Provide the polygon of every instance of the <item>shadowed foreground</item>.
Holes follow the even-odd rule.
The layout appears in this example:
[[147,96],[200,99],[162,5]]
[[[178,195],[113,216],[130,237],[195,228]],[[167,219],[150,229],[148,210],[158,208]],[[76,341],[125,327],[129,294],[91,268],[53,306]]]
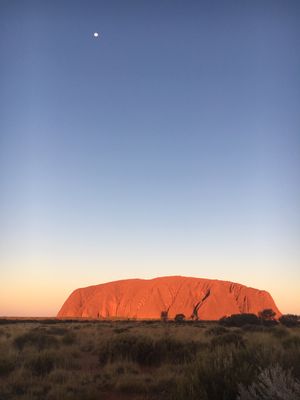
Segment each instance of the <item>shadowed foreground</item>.
[[[297,379],[300,379],[300,327],[289,328],[282,326],[255,326],[247,325],[241,328],[226,327],[215,323],[186,322],[178,323],[164,323],[159,321],[137,322],[132,321],[98,322],[63,322],[48,321],[44,322],[19,322],[14,324],[2,323],[0,329],[0,400],[24,399],[69,400],[109,400],[124,399],[207,400],[257,400],[261,398],[260,390],[268,391],[273,394],[263,399],[294,400],[299,399],[300,387]],[[274,397],[274,391],[279,395]]]

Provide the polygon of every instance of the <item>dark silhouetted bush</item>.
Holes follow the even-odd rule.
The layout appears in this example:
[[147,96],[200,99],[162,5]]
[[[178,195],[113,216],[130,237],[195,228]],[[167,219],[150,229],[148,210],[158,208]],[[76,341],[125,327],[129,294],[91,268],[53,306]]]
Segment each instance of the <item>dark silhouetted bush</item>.
[[174,317],[175,322],[179,323],[184,322],[186,317],[185,316],[185,315],[181,313],[182,314],[176,314],[175,319]]
[[271,309],[265,309],[259,312],[259,319],[260,317],[263,321],[267,321],[274,320],[274,319],[276,315],[276,313]]
[[61,320],[59,320],[54,318],[52,319],[44,319],[37,321],[41,324],[46,325],[53,325],[61,323]]
[[284,325],[288,327],[293,327],[300,326],[300,316],[291,314],[284,314],[286,315],[282,315],[279,319],[279,322]]
[[224,317],[219,320],[220,324],[225,326],[240,327],[246,325],[259,325],[260,321],[258,317],[254,314],[248,313],[245,313],[241,314],[234,314],[228,317]]
[[271,319],[269,320],[262,320],[262,324],[267,327],[271,327],[270,328],[277,326],[279,323],[277,320],[273,319],[273,320]]

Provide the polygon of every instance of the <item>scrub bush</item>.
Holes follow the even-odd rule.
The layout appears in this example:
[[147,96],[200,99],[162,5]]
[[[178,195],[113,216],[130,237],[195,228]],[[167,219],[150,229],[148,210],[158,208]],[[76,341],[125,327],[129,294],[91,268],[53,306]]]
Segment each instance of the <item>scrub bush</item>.
[[300,382],[294,378],[289,370],[287,371],[283,370],[279,364],[262,371],[254,382],[249,386],[239,385],[239,391],[238,400],[300,400]]

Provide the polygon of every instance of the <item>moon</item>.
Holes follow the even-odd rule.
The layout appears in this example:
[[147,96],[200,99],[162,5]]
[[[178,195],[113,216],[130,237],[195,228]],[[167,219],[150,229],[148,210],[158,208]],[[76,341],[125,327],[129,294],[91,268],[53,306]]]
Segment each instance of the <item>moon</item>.
[[94,32],[93,34],[94,38],[98,38],[99,37],[99,33],[98,32]]

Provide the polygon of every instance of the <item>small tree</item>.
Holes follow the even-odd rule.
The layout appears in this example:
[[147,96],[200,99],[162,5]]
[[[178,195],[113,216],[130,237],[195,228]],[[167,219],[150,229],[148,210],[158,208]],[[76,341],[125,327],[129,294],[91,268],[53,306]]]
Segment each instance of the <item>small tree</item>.
[[278,322],[275,318],[276,314],[272,309],[265,309],[260,312],[259,311],[259,316],[261,323],[265,326],[273,326],[278,324]]
[[276,313],[271,309],[265,309],[259,312],[259,316],[262,320],[267,321],[274,320],[274,319],[276,315]]
[[185,318],[186,318],[184,314],[180,313],[181,314],[176,314],[175,319],[174,317],[175,322],[179,323],[184,322]]
[[161,311],[161,319],[163,322],[167,322],[168,318],[168,311]]

